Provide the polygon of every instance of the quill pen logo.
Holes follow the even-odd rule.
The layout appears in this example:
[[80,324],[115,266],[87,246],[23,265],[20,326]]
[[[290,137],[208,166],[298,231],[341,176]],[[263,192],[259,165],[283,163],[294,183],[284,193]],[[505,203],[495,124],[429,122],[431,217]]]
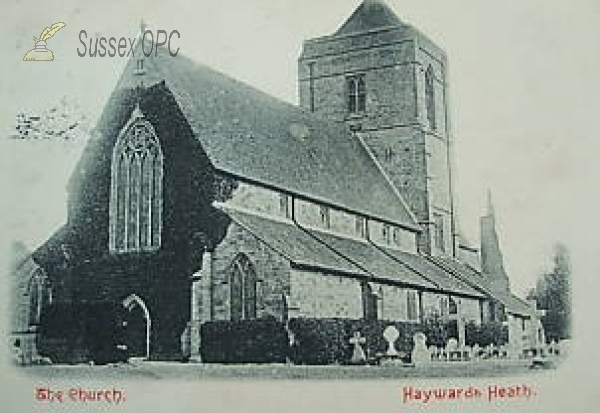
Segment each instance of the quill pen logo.
[[57,22],[48,27],[45,28],[39,38],[33,37],[36,42],[34,49],[27,52],[22,61],[54,61],[54,56],[52,51],[46,48],[47,40],[54,36],[59,30],[66,26],[66,24],[62,22]]

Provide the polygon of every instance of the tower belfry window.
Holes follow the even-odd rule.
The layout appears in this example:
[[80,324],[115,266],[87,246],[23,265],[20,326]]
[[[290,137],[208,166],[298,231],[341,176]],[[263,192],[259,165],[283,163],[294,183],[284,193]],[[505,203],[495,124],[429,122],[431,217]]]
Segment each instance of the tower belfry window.
[[309,103],[310,111],[313,112],[315,111],[315,95],[314,74],[315,62],[311,62],[308,64],[309,72]]
[[135,252],[158,249],[161,244],[162,218],[162,198],[163,156],[161,148],[153,127],[144,117],[138,106],[134,110],[130,119],[121,131],[113,149],[112,163],[109,226],[109,251],[114,252]]
[[433,70],[431,66],[429,66],[426,72],[425,77],[425,91],[426,109],[427,117],[429,124],[430,128],[433,130],[437,129],[436,121],[435,104],[435,90],[434,86],[435,76]]
[[351,76],[347,78],[347,101],[348,111],[351,113],[364,112],[366,109],[366,86],[365,82],[364,75],[358,75],[356,76]]
[[442,215],[437,213],[433,213],[434,233],[434,241],[436,249],[441,252],[445,252],[445,246],[444,223],[444,219]]

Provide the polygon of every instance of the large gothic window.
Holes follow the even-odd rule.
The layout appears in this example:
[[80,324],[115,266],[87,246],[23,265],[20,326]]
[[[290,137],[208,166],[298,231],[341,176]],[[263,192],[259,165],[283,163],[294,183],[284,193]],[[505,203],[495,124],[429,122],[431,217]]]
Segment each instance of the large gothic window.
[[243,254],[239,254],[232,263],[230,269],[230,298],[231,320],[252,319],[256,318],[257,279],[254,267],[247,256]]
[[427,117],[429,124],[430,128],[434,130],[437,128],[436,124],[435,101],[435,91],[434,86],[435,76],[433,70],[431,66],[429,66],[426,72],[425,77],[425,91],[426,105]]
[[158,249],[161,244],[162,216],[162,198],[163,156],[158,139],[152,126],[145,118],[137,106],[130,120],[122,130],[113,149],[110,206],[110,225],[109,248],[111,252],[138,252]]

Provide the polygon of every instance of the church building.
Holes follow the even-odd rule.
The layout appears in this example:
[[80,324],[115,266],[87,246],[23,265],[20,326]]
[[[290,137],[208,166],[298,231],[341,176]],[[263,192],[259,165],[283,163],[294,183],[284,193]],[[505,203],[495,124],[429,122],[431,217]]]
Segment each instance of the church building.
[[119,323],[127,330],[129,348],[137,356],[160,360],[181,359],[183,336],[191,337],[191,353],[198,352],[198,327],[206,321],[272,318],[283,322],[295,318],[366,318],[420,323],[429,315],[466,322],[506,321],[512,341],[524,348],[535,346],[539,337],[536,310],[512,294],[502,262],[492,207],[482,221],[481,247],[475,248],[461,241],[454,191],[453,144],[449,115],[447,57],[440,47],[400,18],[383,1],[365,0],[333,34],[305,41],[298,62],[299,107],[289,104],[179,54],[173,58],[165,50],[145,58],[139,47],[126,66],[68,183],[68,220],[51,238],[17,266],[13,275],[16,294],[12,336],[42,354],[35,341],[41,330],[48,337],[45,346],[60,346],[66,359],[83,359],[92,346],[102,346],[102,332]]

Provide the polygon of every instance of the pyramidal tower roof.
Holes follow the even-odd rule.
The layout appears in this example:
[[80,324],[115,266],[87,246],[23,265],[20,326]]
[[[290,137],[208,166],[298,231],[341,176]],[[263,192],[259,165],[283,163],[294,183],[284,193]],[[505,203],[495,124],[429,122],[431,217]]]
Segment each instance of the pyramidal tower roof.
[[402,25],[401,21],[392,9],[382,0],[364,0],[350,17],[346,21],[333,35],[345,35],[359,33],[389,27],[396,27]]

